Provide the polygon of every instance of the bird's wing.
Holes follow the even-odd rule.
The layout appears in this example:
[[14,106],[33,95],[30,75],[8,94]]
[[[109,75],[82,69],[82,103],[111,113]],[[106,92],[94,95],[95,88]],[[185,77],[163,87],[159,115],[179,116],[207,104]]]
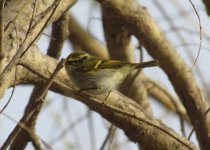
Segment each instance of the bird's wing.
[[122,67],[126,65],[129,65],[129,63],[121,61],[115,60],[103,60],[96,58],[98,57],[93,57],[92,60],[82,66],[77,69],[79,69],[78,71],[89,73],[91,74],[92,73],[100,70],[101,69],[117,69]]
[[98,68],[103,69],[116,69],[120,68],[129,64],[129,63],[121,61],[115,60],[103,60],[98,66]]

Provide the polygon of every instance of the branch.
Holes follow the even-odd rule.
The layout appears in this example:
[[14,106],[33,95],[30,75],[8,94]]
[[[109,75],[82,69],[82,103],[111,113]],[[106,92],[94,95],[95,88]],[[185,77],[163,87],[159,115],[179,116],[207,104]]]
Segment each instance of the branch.
[[[124,130],[127,135],[132,141],[141,143],[145,147],[152,150],[154,149],[156,150],[164,148],[170,150],[172,146],[176,146],[182,149],[187,149],[194,150],[198,149],[194,145],[185,138],[178,135],[173,131],[155,119],[147,113],[143,111],[141,107],[130,99],[118,94],[119,93],[112,92],[109,97],[105,102],[102,100],[90,97],[84,94],[79,93],[72,88],[71,83],[67,77],[66,73],[63,68],[56,77],[50,89],[52,91],[59,93],[63,95],[72,97],[78,100],[87,105],[90,109],[94,110],[99,113],[105,118],[118,127]],[[41,77],[43,80],[48,79],[58,62],[54,59],[40,54],[35,49],[26,54],[23,60],[20,64],[29,70],[37,76],[27,74],[24,79],[25,83],[28,79],[29,84],[31,80],[38,83],[43,82],[43,81],[36,79]],[[32,56],[36,56],[39,61],[35,60]],[[32,51],[37,54],[30,56]],[[39,65],[47,61],[46,65]]]
[[68,13],[64,13],[66,14],[63,14],[59,20],[55,21],[52,26],[52,30],[51,37],[52,37],[47,51],[47,54],[52,57],[56,58],[60,58],[60,57],[65,40],[66,40],[70,33],[68,27],[69,18]]
[[208,108],[208,104],[205,100],[203,95],[200,90],[190,69],[185,63],[181,57],[176,51],[173,47],[171,43],[166,39],[153,19],[144,8],[139,6],[134,0],[129,1],[129,5],[127,5],[127,1],[125,0],[120,1],[122,3],[118,3],[119,1],[101,0],[102,9],[108,13],[115,18],[115,21],[121,23],[131,34],[135,35],[142,44],[147,50],[150,55],[154,58],[160,61],[160,66],[165,72],[168,76],[175,90],[182,101],[187,111],[189,116],[192,123],[195,128],[196,133],[200,145],[202,149],[208,150],[210,146],[210,125],[210,114],[207,114],[206,116],[198,125],[197,122],[203,115]]

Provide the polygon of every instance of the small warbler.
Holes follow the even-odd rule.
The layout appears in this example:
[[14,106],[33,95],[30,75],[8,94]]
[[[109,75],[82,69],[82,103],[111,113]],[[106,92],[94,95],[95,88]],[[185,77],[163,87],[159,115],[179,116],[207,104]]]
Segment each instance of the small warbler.
[[158,66],[158,61],[154,60],[155,61],[151,61],[139,63],[130,63],[122,61],[114,60],[103,60],[99,58],[86,53],[82,51],[78,51],[73,53],[72,53],[66,58],[65,63],[65,68],[69,76],[76,88],[77,89],[91,95],[97,95],[110,92],[111,91],[116,89],[124,80],[128,74],[132,71],[136,69],[148,67]]

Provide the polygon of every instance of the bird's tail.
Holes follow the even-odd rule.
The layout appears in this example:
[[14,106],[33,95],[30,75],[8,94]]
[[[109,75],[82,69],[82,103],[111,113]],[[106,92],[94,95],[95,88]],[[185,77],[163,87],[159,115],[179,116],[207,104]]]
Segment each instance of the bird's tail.
[[135,65],[136,67],[134,68],[139,68],[152,67],[159,66],[159,61],[157,60],[153,60],[155,61],[151,61],[139,63]]

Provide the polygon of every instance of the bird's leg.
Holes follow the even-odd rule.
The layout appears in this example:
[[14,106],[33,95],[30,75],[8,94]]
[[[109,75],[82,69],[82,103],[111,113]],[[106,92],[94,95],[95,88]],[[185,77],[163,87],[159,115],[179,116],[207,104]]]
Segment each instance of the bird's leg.
[[[88,94],[87,95],[89,99],[91,96],[88,92],[88,90],[96,90],[98,88],[90,88],[86,89],[79,89],[78,92],[82,94],[84,90],[84,94]],[[86,92],[87,90],[87,93]]]
[[110,90],[104,100],[105,101],[106,101],[112,91]]
[[105,105],[105,103],[109,96],[112,91],[110,90],[106,96],[104,100],[102,100],[102,105]]

